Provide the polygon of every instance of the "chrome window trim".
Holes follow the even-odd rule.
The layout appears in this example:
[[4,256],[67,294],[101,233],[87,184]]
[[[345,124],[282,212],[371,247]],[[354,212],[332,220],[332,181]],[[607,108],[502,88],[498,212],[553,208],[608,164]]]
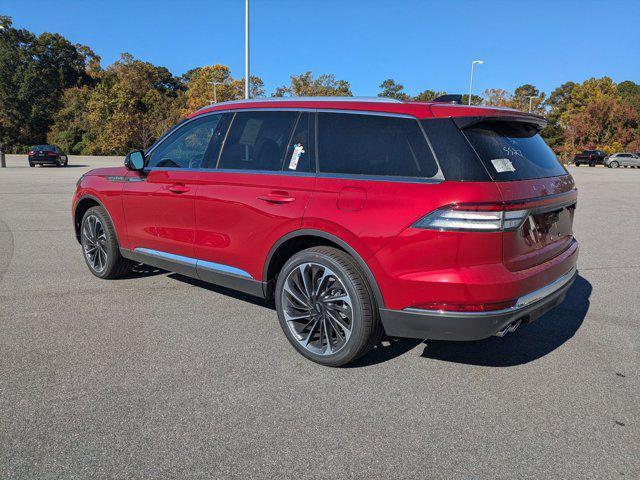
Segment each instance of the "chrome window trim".
[[410,307],[402,310],[408,312],[448,317],[446,316],[459,317],[457,316],[473,317],[483,317],[510,313],[514,313],[539,301],[551,295],[563,287],[572,280],[577,271],[577,267],[573,266],[571,270],[550,283],[534,291],[524,295],[518,298],[515,305],[511,307],[503,309],[481,312],[464,312],[437,310],[430,310]]
[[394,98],[386,97],[370,97],[364,96],[358,97],[350,96],[318,96],[316,97],[308,96],[278,97],[262,98],[235,100],[210,104],[199,109],[199,111],[218,105],[249,104],[253,103],[258,104],[262,103],[285,102],[320,102],[324,101],[331,102],[356,102],[379,103],[405,103],[402,101]]
[[[275,171],[231,169],[218,168],[219,160],[234,118],[230,121],[221,147],[216,160],[216,168],[208,168],[145,167],[144,173],[157,170],[166,171],[217,172],[288,175],[297,175],[306,176],[313,175],[323,178],[341,178],[353,180],[381,181],[390,182],[415,183],[440,183],[445,181],[438,159],[427,135],[419,119],[413,115],[397,113],[371,111],[367,110],[349,110],[326,108],[296,107],[292,108],[282,107],[273,107],[271,108],[254,108],[221,110],[204,113],[180,123],[164,135],[146,152],[145,156],[151,155],[155,149],[179,129],[198,119],[208,116],[229,113],[233,114],[252,111],[290,111],[324,113],[334,113],[370,115],[389,117],[406,118],[416,121],[421,132],[430,150],[438,169],[435,175],[431,177],[410,177],[382,176],[362,174],[349,174],[320,172],[319,168],[318,133],[318,126],[317,115],[315,115],[314,137],[315,147],[315,172],[292,172],[281,170]],[[245,101],[236,101],[240,103]]]

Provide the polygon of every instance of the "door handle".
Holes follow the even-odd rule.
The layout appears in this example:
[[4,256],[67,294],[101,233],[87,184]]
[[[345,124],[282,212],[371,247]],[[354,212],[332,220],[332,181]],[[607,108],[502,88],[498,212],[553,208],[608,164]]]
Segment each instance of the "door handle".
[[287,192],[279,191],[275,191],[270,193],[267,195],[259,196],[258,199],[265,202],[273,204],[284,204],[293,202],[295,199],[295,197],[291,197]]
[[168,190],[174,193],[184,193],[189,192],[190,188],[184,185],[180,184],[174,184],[167,187]]

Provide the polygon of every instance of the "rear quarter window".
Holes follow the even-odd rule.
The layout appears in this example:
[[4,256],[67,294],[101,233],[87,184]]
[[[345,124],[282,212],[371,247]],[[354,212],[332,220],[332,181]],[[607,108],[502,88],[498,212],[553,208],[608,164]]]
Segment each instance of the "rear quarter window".
[[530,124],[519,122],[495,121],[488,121],[475,124],[461,130],[493,179],[497,181],[511,181],[541,178],[565,175],[567,172],[557,159],[555,155],[540,136],[536,128]]
[[430,178],[435,176],[439,170],[425,137],[417,120],[410,118],[371,114],[320,112],[318,116],[318,149],[319,169],[320,173],[329,173],[374,176]]

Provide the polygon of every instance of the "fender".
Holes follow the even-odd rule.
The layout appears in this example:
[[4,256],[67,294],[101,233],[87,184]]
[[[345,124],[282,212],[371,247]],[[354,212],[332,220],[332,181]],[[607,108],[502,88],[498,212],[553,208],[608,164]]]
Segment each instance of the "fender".
[[267,255],[263,269],[263,282],[266,287],[268,281],[267,276],[270,263],[274,254],[283,243],[295,237],[308,236],[312,236],[328,240],[338,245],[353,257],[365,275],[372,289],[378,308],[384,308],[384,301],[381,291],[375,278],[368,265],[357,251],[342,239],[332,234],[320,230],[308,229],[300,229],[288,233],[282,237],[272,246]]
[[[114,226],[114,230],[118,244],[121,245],[119,237],[117,228],[115,228],[115,224],[108,209],[100,199],[94,195],[86,193],[78,197],[76,201],[74,202],[72,210],[72,220],[74,228],[74,231],[76,231],[75,218],[77,207],[84,199],[90,199],[96,202],[100,206],[104,209],[109,219]],[[75,233],[79,243],[81,243],[79,230]]]

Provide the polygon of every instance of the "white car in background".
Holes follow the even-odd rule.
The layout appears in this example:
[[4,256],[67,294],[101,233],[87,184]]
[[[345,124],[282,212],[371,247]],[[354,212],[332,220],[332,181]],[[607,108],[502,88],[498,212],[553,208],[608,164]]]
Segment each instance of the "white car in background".
[[610,168],[617,168],[620,166],[638,168],[640,168],[640,155],[632,153],[616,153],[611,155],[604,160],[604,165]]

